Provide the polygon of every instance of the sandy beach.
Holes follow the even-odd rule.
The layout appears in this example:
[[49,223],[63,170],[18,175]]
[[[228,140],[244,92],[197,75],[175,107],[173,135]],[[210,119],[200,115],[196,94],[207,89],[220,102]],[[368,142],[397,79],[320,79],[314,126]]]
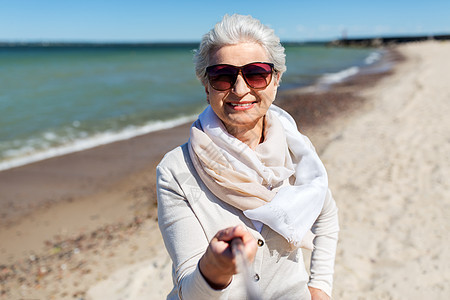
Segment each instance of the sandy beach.
[[[310,137],[328,170],[330,185],[339,208],[341,230],[336,261],[334,299],[450,299],[450,241],[448,235],[450,228],[450,122],[447,117],[450,113],[450,78],[446,71],[450,69],[450,42],[427,41],[396,46],[390,50],[388,62],[396,62],[392,69],[383,73],[357,75],[348,82],[340,84],[329,90],[300,89],[282,92],[276,103],[294,115],[302,132]],[[164,299],[171,288],[171,262],[165,250],[156,220],[155,166],[167,151],[187,141],[189,124],[0,172],[0,299]]]

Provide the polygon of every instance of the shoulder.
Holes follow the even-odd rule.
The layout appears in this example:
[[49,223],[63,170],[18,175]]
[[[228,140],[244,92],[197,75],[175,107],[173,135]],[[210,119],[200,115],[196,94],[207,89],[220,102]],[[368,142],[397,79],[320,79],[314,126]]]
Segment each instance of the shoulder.
[[184,183],[188,183],[192,184],[197,181],[197,174],[196,172],[189,154],[188,144],[186,143],[168,152],[163,158],[156,168],[157,181],[157,185],[161,185],[165,181],[171,182],[174,180],[180,184]]
[[164,156],[158,165],[157,168],[163,168],[168,169],[179,168],[184,165],[189,164],[190,164],[190,160],[187,143],[184,144],[175,148],[164,155]]

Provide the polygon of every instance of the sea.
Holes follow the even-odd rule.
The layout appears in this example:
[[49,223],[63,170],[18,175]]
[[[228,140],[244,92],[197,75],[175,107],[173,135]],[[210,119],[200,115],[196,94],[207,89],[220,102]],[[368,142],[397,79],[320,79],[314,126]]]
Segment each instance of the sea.
[[[156,44],[144,46],[138,45],[60,45],[0,46],[0,170],[5,170],[49,158],[87,149],[193,121],[206,105],[204,89],[194,74],[193,54],[197,44]],[[329,47],[324,44],[286,44],[287,70],[282,79],[281,89],[304,87],[320,83],[329,85],[345,80],[381,59],[383,55],[383,50],[367,48],[345,48]]]

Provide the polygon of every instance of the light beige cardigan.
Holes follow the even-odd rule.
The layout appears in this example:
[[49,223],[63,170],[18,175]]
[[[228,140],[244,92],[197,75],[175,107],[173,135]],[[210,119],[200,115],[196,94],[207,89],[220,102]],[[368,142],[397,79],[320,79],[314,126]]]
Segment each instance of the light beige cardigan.
[[223,202],[212,194],[202,182],[194,168],[188,152],[187,143],[167,153],[157,168],[158,222],[165,244],[173,263],[172,275],[174,287],[167,299],[245,299],[245,291],[242,279],[239,274],[235,275],[231,283],[226,289],[217,291],[210,288],[199,272],[197,265],[212,238],[219,230],[240,224],[245,226],[258,242],[259,246],[253,266],[255,277],[265,299],[310,299],[308,285],[324,290],[327,294],[331,295],[335,256],[338,232],[337,208],[330,192],[327,195],[323,209],[312,229],[316,237],[314,241],[315,249],[312,254],[310,279],[304,265],[302,253],[300,249],[289,252],[290,247],[286,240],[267,226],[263,226],[261,232],[257,231],[250,219],[246,218],[240,210]]

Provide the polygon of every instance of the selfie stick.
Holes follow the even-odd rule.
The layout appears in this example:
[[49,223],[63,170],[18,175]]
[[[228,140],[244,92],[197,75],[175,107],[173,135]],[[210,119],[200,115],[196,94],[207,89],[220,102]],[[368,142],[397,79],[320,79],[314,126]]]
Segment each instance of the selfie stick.
[[247,294],[247,299],[252,300],[262,300],[262,296],[256,283],[252,276],[250,264],[247,259],[244,252],[244,246],[243,242],[241,238],[234,238],[231,243],[232,252],[236,260],[236,264],[237,266],[238,272],[242,274]]

